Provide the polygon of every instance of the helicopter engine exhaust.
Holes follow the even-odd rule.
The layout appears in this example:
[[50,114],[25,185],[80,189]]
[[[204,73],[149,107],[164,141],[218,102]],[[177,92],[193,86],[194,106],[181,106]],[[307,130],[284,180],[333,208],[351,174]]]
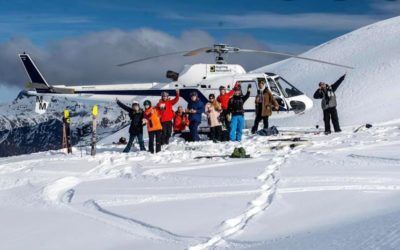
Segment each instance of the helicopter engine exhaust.
[[166,78],[171,79],[173,81],[177,81],[179,77],[179,73],[175,72],[171,70],[168,70],[166,73]]

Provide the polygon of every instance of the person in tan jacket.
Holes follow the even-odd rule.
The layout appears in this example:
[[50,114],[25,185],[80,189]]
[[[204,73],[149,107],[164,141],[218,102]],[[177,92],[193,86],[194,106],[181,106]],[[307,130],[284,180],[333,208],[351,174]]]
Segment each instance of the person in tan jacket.
[[275,98],[273,96],[271,92],[266,88],[265,88],[262,93],[261,95],[257,95],[256,98],[256,117],[254,123],[254,125],[251,132],[254,133],[258,130],[258,125],[261,120],[263,121],[264,129],[268,129],[269,125],[269,118],[272,114],[272,110],[275,109],[275,110],[279,110],[279,105]]
[[217,101],[214,94],[210,94],[209,97],[209,102],[206,104],[205,111],[207,115],[209,125],[210,129],[210,139],[214,141],[214,142],[221,141],[222,133],[222,124],[220,120],[220,115],[222,111],[222,109],[221,104]]

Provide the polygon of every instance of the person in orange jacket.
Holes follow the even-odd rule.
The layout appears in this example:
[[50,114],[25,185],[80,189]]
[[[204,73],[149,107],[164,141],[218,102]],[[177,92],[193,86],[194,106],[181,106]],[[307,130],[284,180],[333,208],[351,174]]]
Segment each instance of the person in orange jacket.
[[189,122],[187,114],[184,113],[184,110],[182,106],[179,106],[177,111],[175,112],[174,119],[174,126],[173,124],[174,133],[181,133],[186,129],[189,124]]
[[149,151],[154,154],[154,140],[156,144],[155,147],[155,152],[157,153],[162,150],[161,149],[161,139],[162,127],[159,113],[157,109],[152,107],[150,102],[149,100],[145,100],[143,104],[145,109],[144,114],[144,121],[146,122],[149,138]]
[[161,143],[162,145],[166,145],[169,144],[169,140],[171,136],[173,124],[172,123],[174,116],[173,106],[179,101],[179,90],[176,90],[176,95],[174,99],[170,99],[168,92],[164,91],[161,95],[161,98],[156,106],[160,113],[161,119],[162,130]]

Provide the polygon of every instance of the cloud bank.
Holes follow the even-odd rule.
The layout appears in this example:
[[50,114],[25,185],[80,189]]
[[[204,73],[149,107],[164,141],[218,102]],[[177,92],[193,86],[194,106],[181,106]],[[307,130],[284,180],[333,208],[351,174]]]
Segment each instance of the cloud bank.
[[[16,54],[26,51],[30,54],[48,82],[58,84],[96,84],[134,82],[166,81],[165,72],[169,69],[179,72],[184,64],[200,62],[207,62],[212,63],[214,60],[213,55],[203,55],[191,58],[176,56],[167,57],[139,63],[123,67],[116,67],[115,65],[129,60],[146,57],[169,52],[186,50],[213,45],[218,41],[206,32],[196,30],[184,32],[179,36],[172,36],[164,32],[150,29],[139,29],[131,31],[124,31],[116,29],[93,33],[82,36],[54,42],[44,47],[37,46],[25,38],[13,38],[0,44],[0,84],[11,86],[23,86],[29,80]],[[249,70],[274,62],[277,58],[253,55],[232,55],[228,58],[230,63],[239,63]],[[225,38],[223,41],[239,47],[255,49],[267,49],[269,48],[250,36],[237,34]]]
[[165,14],[165,18],[169,19],[184,20],[193,20],[202,22],[211,25],[207,28],[228,29],[267,29],[271,28],[276,29],[295,29],[319,31],[350,31],[375,22],[382,20],[383,17],[379,15],[357,14],[323,13],[307,13],[285,14],[280,14],[269,12],[261,12],[257,13],[247,13],[239,15],[227,14],[218,15],[212,14],[202,14],[189,16],[178,14]]

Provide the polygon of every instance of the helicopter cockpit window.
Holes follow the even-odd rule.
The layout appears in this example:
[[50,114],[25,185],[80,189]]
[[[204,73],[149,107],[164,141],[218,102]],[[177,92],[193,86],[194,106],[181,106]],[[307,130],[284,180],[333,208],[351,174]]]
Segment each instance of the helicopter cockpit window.
[[288,82],[284,79],[281,77],[279,77],[275,79],[275,80],[277,84],[280,88],[281,89],[284,96],[288,98],[289,97],[297,96],[299,95],[303,95],[303,93]]
[[281,95],[279,90],[277,86],[274,81],[275,80],[273,80],[270,78],[268,78],[268,82],[271,92],[276,95],[279,96]]
[[250,92],[250,96],[256,96],[257,94],[257,86],[256,81],[238,81],[238,82],[240,85],[242,89],[243,94],[245,94],[247,90],[246,90],[248,85],[250,84],[251,86]]

